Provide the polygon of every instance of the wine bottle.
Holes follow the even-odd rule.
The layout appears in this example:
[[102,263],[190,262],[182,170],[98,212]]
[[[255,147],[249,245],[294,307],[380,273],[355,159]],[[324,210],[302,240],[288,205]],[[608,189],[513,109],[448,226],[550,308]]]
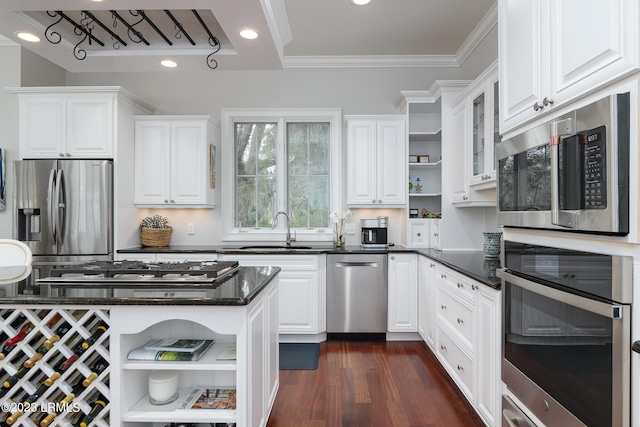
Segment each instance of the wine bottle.
[[35,392],[30,395],[29,396],[25,401],[25,402],[30,404],[33,403],[41,397],[50,386],[46,384],[44,378],[43,380],[38,387]]
[[30,358],[26,361],[24,366],[28,368],[32,367],[35,363],[43,357],[45,353],[49,351],[55,342],[59,341],[61,335],[64,336],[71,328],[68,322],[65,322],[57,328],[55,333],[52,337],[45,340],[38,348],[35,355]]
[[83,385],[86,387],[90,385],[109,365],[103,358],[99,356],[92,365],[91,369],[92,371],[90,375],[83,381]]
[[24,377],[29,370],[30,369],[23,366],[24,360],[19,363],[15,365],[20,366],[15,373],[6,379],[2,384],[2,388],[7,390],[17,383],[20,379]]
[[99,321],[97,325],[94,328],[92,332],[90,337],[83,341],[80,346],[83,351],[88,349],[92,345],[96,342],[97,339],[105,333],[108,329],[108,325],[103,321]]
[[[6,424],[10,425],[14,424],[24,413],[24,407],[18,404],[18,409],[14,412],[6,419]],[[21,393],[11,398],[15,403],[20,403],[24,401],[28,394],[23,390]]]
[[80,422],[76,425],[80,427],[87,427],[91,422],[106,406],[108,402],[101,393],[97,397],[94,401],[92,405],[92,409],[85,416],[81,418]]
[[[58,414],[58,413],[53,411],[49,413],[44,417],[40,421],[40,427],[47,427],[54,421]],[[62,392],[58,392],[55,398],[51,396],[48,398],[49,402],[59,402],[55,407],[60,408],[65,404],[64,399],[64,395]]]
[[24,339],[31,330],[33,330],[35,326],[30,322],[26,322],[20,329],[17,334],[10,338],[6,340],[0,352],[0,360],[4,359],[15,347],[18,343]]

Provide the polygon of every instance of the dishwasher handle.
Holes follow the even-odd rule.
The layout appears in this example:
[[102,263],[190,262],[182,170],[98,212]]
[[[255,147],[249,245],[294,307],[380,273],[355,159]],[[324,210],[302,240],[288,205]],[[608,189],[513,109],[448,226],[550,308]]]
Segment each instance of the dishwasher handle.
[[342,267],[340,268],[351,267],[377,267],[379,263],[375,262],[337,262],[335,267]]

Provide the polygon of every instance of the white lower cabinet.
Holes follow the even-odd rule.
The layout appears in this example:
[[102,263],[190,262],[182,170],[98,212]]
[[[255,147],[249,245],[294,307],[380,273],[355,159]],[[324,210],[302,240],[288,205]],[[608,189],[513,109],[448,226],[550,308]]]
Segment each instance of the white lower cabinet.
[[[111,309],[111,341],[112,366],[120,367],[111,371],[111,389],[116,397],[112,399],[110,421],[113,426],[148,426],[175,423],[234,423],[238,426],[265,427],[279,386],[278,371],[279,360],[277,327],[278,285],[277,278],[247,306],[116,306]],[[146,361],[133,361],[126,359],[129,352],[155,338],[204,338],[216,341],[200,360],[192,362]],[[194,386],[204,386],[236,389],[236,409],[208,411],[178,409]],[[162,405],[150,404],[148,392],[148,380],[152,372],[163,370],[178,371],[178,398],[173,402]],[[228,346],[236,346],[237,360],[218,360],[218,356]]]
[[243,266],[277,266],[281,268],[279,276],[280,287],[279,292],[279,334],[296,334],[311,335],[326,332],[326,255],[229,255],[220,255],[221,260],[237,260]]
[[388,332],[418,332],[418,258],[416,253],[389,253],[388,259]]
[[500,425],[501,403],[501,292],[474,280],[422,255],[419,260],[420,284],[420,326],[421,334],[427,343],[434,351],[437,358],[487,426],[491,427]]

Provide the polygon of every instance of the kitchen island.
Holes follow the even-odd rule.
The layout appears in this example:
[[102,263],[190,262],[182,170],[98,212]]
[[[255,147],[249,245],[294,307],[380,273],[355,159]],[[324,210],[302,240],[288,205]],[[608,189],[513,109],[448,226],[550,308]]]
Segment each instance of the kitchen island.
[[[242,267],[235,273],[209,285],[183,284],[87,283],[83,284],[41,283],[26,289],[17,284],[0,285],[4,294],[0,298],[0,331],[3,343],[24,329],[26,336],[13,347],[1,349],[5,356],[0,362],[0,377],[11,386],[0,391],[0,402],[15,418],[13,425],[32,426],[48,416],[50,425],[74,425],[83,420],[101,426],[163,426],[167,423],[235,423],[237,427],[265,425],[274,402],[278,387],[278,267]],[[213,346],[197,361],[128,360],[130,351],[159,338],[193,338],[214,340]],[[177,409],[196,385],[214,388],[236,388],[236,406],[232,409]],[[151,403],[148,393],[149,375],[156,371],[177,371],[179,379],[178,395],[174,401],[160,405]],[[76,396],[68,404],[49,411],[50,406],[61,402],[72,393]],[[24,362],[40,353],[41,358],[28,369],[24,369]],[[56,335],[60,338],[47,348],[44,341]],[[230,349],[235,351],[235,359],[220,357]],[[52,379],[52,386],[40,387],[46,379]],[[31,406],[23,404],[32,397]],[[68,370],[63,362],[71,361]]]

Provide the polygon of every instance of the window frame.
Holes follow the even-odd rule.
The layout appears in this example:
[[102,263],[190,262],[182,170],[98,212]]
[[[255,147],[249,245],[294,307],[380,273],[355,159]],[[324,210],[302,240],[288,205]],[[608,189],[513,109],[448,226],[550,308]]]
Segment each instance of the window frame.
[[[286,122],[328,122],[330,126],[329,161],[329,211],[342,211],[344,187],[343,177],[342,114],[341,108],[297,109],[262,109],[228,108],[222,109],[221,132],[221,162],[220,166],[221,180],[225,185],[221,186],[221,203],[223,230],[223,241],[285,241],[286,223],[280,215],[275,229],[255,229],[239,228],[234,226],[236,173],[235,152],[235,122],[276,122],[278,127],[276,153],[278,164],[287,164],[286,151]],[[333,230],[330,223],[327,228],[291,228],[291,234],[301,241],[320,241],[325,242],[333,240]],[[277,211],[287,211],[286,177],[279,174],[277,178],[277,191],[279,196],[276,202]]]

